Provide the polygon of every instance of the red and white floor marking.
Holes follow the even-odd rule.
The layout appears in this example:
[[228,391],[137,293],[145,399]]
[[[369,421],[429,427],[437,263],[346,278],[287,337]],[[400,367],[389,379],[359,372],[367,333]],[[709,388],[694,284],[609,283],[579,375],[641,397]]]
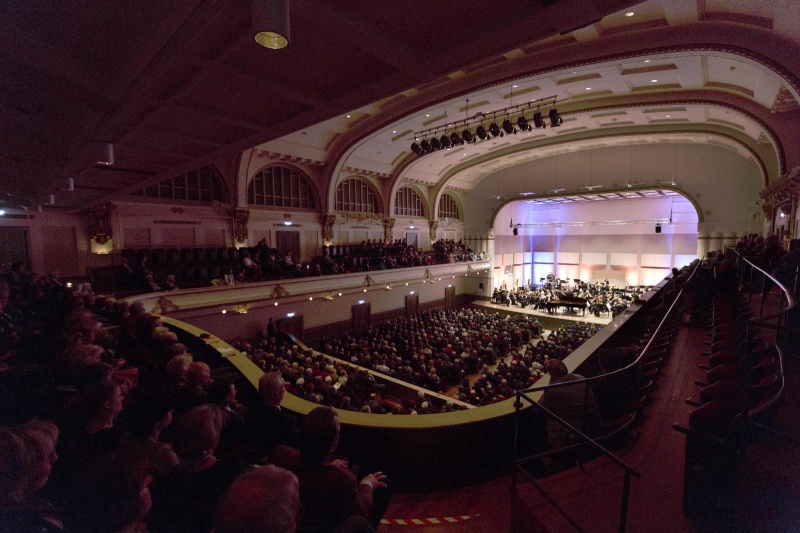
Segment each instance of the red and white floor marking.
[[481,516],[480,514],[475,514],[471,515],[465,515],[450,517],[429,518],[419,519],[415,518],[411,519],[382,519],[380,523],[384,525],[398,525],[403,526],[426,525],[432,525],[464,522],[473,518]]

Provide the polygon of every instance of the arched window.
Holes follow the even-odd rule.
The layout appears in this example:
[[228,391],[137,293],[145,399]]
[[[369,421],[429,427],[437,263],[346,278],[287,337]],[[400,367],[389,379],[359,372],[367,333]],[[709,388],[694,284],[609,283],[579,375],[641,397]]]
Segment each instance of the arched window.
[[368,183],[358,178],[348,178],[337,186],[335,192],[335,210],[340,211],[366,213],[379,213],[378,197]]
[[404,216],[421,217],[425,217],[425,210],[423,201],[415,189],[408,187],[402,187],[397,191],[395,199],[395,215]]
[[284,165],[271,165],[258,172],[251,180],[248,186],[248,204],[269,207],[308,209],[314,209],[316,205],[312,187],[306,175],[292,167]]
[[227,202],[226,190],[219,174],[213,166],[204,166],[181,175],[162,181],[131,193],[132,196],[140,196],[151,198],[205,202],[217,201]]
[[458,201],[449,193],[445,193],[440,197],[438,209],[438,219],[450,219],[461,220],[461,219]]

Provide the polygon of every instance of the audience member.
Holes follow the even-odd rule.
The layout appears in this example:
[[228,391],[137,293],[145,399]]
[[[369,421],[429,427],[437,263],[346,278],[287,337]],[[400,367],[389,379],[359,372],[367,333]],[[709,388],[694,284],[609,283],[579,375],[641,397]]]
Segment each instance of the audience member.
[[301,509],[298,519],[298,528],[304,530],[333,531],[350,517],[356,515],[368,519],[376,529],[389,501],[385,475],[381,471],[367,475],[359,482],[349,468],[346,460],[333,458],[333,454],[338,446],[340,427],[337,414],[329,407],[318,407],[309,413],[303,423],[299,451],[286,447],[278,447],[271,456],[271,460],[277,465],[293,472],[298,477],[300,484]]

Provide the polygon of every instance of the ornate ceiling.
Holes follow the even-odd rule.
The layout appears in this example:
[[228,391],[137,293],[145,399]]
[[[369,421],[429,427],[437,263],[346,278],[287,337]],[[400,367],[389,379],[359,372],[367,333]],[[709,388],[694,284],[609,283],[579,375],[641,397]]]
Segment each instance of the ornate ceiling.
[[[88,1],[11,0],[0,5],[0,190],[22,205],[34,206],[55,192],[57,209],[78,210],[207,163],[233,162],[247,147],[319,168],[334,181],[357,173],[398,185],[406,180],[439,188],[449,186],[468,191],[489,173],[520,161],[576,149],[598,149],[605,145],[685,141],[719,143],[758,161],[768,180],[786,172],[785,133],[798,108],[798,32],[800,16],[792,1],[664,0],[463,0],[456,5],[431,1],[353,2],[342,0],[291,0],[291,46],[281,51],[265,50],[254,43],[248,3],[240,0],[188,0],[155,3],[109,0],[101,5]],[[408,149],[414,132],[551,95],[558,96],[563,125],[415,158]],[[95,165],[90,154],[95,142],[113,142],[116,160],[112,168]],[[68,177],[75,179],[75,192],[65,191]]]

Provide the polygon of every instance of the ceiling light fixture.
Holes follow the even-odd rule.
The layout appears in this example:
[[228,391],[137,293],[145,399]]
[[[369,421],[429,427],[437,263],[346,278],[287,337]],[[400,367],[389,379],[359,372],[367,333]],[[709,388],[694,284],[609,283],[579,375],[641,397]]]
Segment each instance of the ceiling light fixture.
[[626,12],[625,15],[627,17],[631,17],[635,15],[635,12],[629,11],[630,12]]
[[256,31],[255,39],[258,44],[266,48],[278,50],[287,47],[290,42],[290,25],[289,0],[253,0],[251,6],[252,27]]
[[652,78],[651,83],[655,83],[659,80],[656,79],[653,79]]
[[96,164],[110,166],[114,164],[114,149],[112,144],[108,143],[99,142],[94,144],[95,156],[95,160]]

